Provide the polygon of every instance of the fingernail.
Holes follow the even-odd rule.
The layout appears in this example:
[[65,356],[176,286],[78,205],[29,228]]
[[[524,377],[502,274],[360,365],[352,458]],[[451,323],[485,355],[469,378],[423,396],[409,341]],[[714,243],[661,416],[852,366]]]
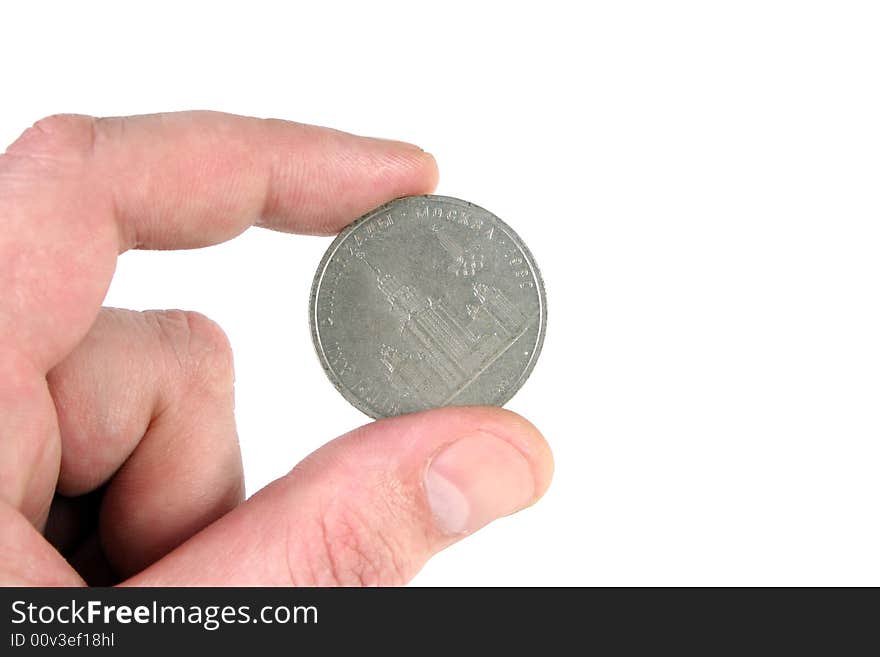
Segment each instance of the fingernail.
[[509,443],[490,434],[480,432],[460,439],[439,451],[431,460],[425,474],[425,487],[429,504],[438,527],[443,533],[452,535],[472,532],[493,520],[528,506],[534,498],[535,484],[531,466],[522,453]]

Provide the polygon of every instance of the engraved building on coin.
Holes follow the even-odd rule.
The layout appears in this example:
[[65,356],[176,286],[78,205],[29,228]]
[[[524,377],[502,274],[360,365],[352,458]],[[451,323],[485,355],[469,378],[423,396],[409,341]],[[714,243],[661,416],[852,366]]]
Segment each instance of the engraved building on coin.
[[529,252],[512,230],[491,213],[464,201],[438,196],[401,198],[362,217],[337,237],[322,261],[315,278],[311,297],[310,320],[316,351],[331,381],[352,404],[374,418],[455,404],[502,405],[517,391],[529,374],[540,351],[546,323],[546,304],[541,278]]

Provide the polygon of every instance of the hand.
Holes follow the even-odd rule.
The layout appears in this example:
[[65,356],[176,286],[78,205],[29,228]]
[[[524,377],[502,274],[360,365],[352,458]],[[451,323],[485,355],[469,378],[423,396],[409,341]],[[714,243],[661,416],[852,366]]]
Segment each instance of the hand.
[[362,213],[395,197],[432,191],[438,176],[433,158],[414,146],[285,122],[194,112],[125,118],[49,117],[28,130],[0,158],[0,515],[0,583],[12,585],[74,585],[121,582],[130,585],[332,585],[405,583],[433,553],[496,518],[530,505],[547,489],[552,471],[552,454],[537,430],[520,416],[494,407],[447,408],[370,423],[327,444],[280,479],[243,503],[243,475],[233,416],[233,375],[230,348],[221,328],[200,314],[185,311],[137,312],[101,307],[119,253],[132,249],[194,248],[229,240],[253,224],[294,233],[333,234]]

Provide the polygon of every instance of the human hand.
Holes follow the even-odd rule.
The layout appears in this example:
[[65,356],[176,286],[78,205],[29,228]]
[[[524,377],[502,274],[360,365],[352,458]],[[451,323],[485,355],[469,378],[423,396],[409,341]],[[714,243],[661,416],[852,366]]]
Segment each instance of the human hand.
[[374,422],[330,442],[277,481],[243,502],[243,475],[233,416],[233,372],[229,345],[220,327],[197,313],[179,311],[137,312],[101,307],[119,254],[129,249],[180,249],[201,247],[231,239],[253,224],[288,232],[330,235],[364,212],[395,197],[432,191],[437,175],[434,158],[413,146],[275,120],[258,120],[202,111],[126,118],[49,117],[28,130],[0,158],[0,498],[0,585],[75,585],[119,582],[129,585],[313,585],[400,584],[409,580],[432,554],[496,518],[531,504],[547,489],[553,468],[549,448],[531,423],[497,407],[446,408]]

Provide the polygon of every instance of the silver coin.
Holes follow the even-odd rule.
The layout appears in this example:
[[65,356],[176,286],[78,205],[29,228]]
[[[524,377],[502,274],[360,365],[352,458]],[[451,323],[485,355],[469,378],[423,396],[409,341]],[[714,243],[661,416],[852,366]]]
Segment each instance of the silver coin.
[[339,234],[325,254],[316,273],[310,297],[310,323],[315,350],[331,382],[351,404],[374,419],[449,405],[504,405],[528,378],[542,347],[546,323],[546,301],[542,278],[529,251],[512,229],[489,211],[465,201],[444,196],[424,195],[397,199],[364,215]]

